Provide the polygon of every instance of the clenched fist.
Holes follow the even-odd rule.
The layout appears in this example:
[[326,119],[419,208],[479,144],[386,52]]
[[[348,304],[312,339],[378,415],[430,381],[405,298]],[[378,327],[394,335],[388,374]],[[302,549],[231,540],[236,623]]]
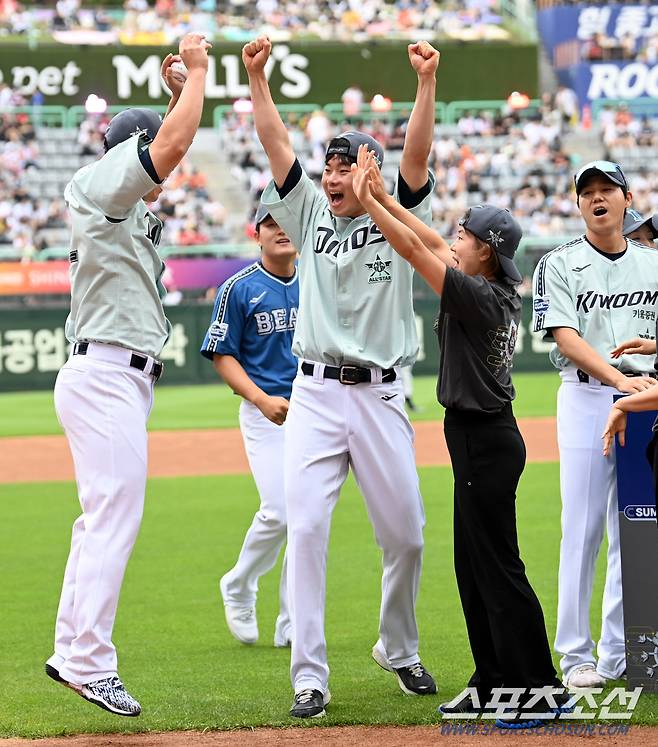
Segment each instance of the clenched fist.
[[408,53],[411,64],[418,76],[431,75],[435,74],[439,64],[440,52],[426,41],[423,41],[408,45]]
[[249,75],[262,72],[269,57],[271,52],[272,46],[270,39],[266,36],[261,36],[243,46],[242,55],[243,63]]

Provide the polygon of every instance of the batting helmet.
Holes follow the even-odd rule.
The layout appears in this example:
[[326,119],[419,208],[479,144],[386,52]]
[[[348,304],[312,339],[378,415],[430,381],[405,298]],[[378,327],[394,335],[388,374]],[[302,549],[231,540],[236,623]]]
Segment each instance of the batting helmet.
[[105,132],[104,140],[105,152],[136,134],[145,133],[151,142],[154,139],[162,123],[160,115],[148,108],[131,108],[123,111],[114,116],[110,122]]
[[356,162],[358,153],[358,149],[361,144],[367,144],[368,150],[374,152],[377,165],[381,168],[383,163],[384,153],[383,149],[379,142],[369,135],[359,131],[347,131],[339,135],[331,140],[327,149],[325,158],[325,162],[335,155],[346,157],[352,162]]

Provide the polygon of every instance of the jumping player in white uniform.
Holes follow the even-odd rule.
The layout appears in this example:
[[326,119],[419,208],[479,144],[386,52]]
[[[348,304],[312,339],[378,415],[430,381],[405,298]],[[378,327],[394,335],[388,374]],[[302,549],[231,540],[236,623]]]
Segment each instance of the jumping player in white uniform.
[[[270,40],[263,36],[243,47],[243,60],[248,73],[257,133],[270,162],[274,179],[263,192],[262,202],[300,251],[300,307],[292,352],[301,360],[286,421],[285,470],[288,523],[288,578],[293,626],[291,673],[295,696],[290,714],[294,717],[319,717],[328,701],[328,669],[324,631],[326,559],[331,516],[350,466],[362,491],[383,557],[382,598],[379,635],[373,654],[380,665],[397,675],[400,686],[408,694],[433,694],[437,687],[420,662],[415,607],[422,562],[424,512],[416,472],[412,429],[405,411],[400,366],[412,364],[419,349],[412,303],[412,268],[393,251],[353,194],[351,166],[361,143],[367,143],[381,165],[384,151],[374,139],[362,133],[349,132],[332,139],[327,150],[321,193],[304,173],[292,150],[286,129],[272,101],[264,69],[271,50]],[[438,52],[426,42],[409,45],[409,59],[419,78],[416,102],[409,121],[396,190],[399,199],[427,224],[431,221],[430,199],[434,181],[426,166],[433,133]]]
[[[622,234],[623,215],[633,199],[620,166],[603,160],[585,165],[575,177],[579,208],[586,225],[586,234],[543,256],[534,273],[534,331],[542,331],[557,344],[550,355],[563,380],[558,393],[557,420],[562,508],[557,632],[554,649],[560,653],[565,685],[572,687],[601,687],[609,679],[619,678],[625,669],[625,656],[615,459],[603,457],[600,440],[616,392],[635,393],[654,386],[652,361],[641,355],[612,356],[612,351],[625,340],[652,330],[658,302],[658,253],[626,239]],[[589,620],[595,562],[603,537],[606,515],[609,547],[597,665]]]
[[[236,565],[221,578],[220,585],[228,627],[235,638],[246,645],[256,643],[259,634],[255,609],[259,578],[272,568],[286,539],[286,516],[283,462],[285,423],[297,362],[291,350],[299,300],[299,288],[295,264],[296,248],[264,207],[260,206],[256,215],[256,235],[261,248],[261,259],[228,279],[218,291],[211,322],[201,349],[202,355],[211,360],[222,379],[243,399],[239,411],[240,426],[249,462],[260,496],[260,506],[246,535]],[[281,648],[290,645],[292,634],[287,599],[286,560],[284,555],[279,591],[280,610],[275,626],[274,645]]]
[[[73,526],[72,539],[57,616],[54,653],[46,664],[46,673],[91,702],[117,715],[138,716],[141,705],[126,691],[117,675],[117,659],[112,633],[123,575],[141,523],[147,472],[147,419],[152,405],[154,384],[163,370],[158,358],[170,332],[161,301],[165,291],[160,281],[165,266],[156,251],[162,228],[160,220],[147,209],[144,201],[154,201],[162,190],[160,185],[185,155],[197,130],[202,112],[209,46],[200,34],[187,34],[180,43],[180,57],[167,56],[161,69],[173,95],[165,121],[149,109],[127,109],[112,118],[105,135],[105,156],[78,171],[67,186],[65,196],[72,218],[71,261],[71,311],[66,324],[67,339],[73,344],[72,356],[58,374],[55,390],[55,407],[72,452],[82,513]],[[189,72],[182,90],[171,77],[170,64],[181,57]]]

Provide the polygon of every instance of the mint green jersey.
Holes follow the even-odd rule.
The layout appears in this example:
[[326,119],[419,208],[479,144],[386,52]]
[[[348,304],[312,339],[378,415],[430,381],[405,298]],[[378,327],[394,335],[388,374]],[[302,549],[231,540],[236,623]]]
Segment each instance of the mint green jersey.
[[93,341],[117,345],[157,357],[166,343],[170,327],[160,303],[165,291],[160,281],[165,266],[156,250],[162,230],[162,222],[147,209],[142,197],[157,186],[140,162],[139,151],[149,146],[140,136],[134,136],[109,150],[102,158],[80,169],[65,188],[65,199],[71,213],[72,229],[70,249],[71,309],[66,325],[66,336],[70,342]]
[[[292,351],[299,358],[335,366],[350,364],[387,368],[413,364],[419,351],[412,298],[413,267],[393,250],[368,214],[353,218],[338,218],[331,213],[326,197],[303,172],[301,177],[288,194],[281,199],[273,182],[269,183],[261,198],[271,215],[299,250],[300,296],[299,310]],[[430,173],[431,191],[410,211],[427,225],[431,224],[431,196],[435,179]]]

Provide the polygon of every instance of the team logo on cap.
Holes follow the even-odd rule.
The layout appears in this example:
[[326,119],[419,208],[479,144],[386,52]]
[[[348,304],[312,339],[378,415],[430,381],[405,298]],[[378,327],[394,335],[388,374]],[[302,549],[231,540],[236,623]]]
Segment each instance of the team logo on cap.
[[495,232],[489,228],[489,243],[493,244],[497,248],[504,240],[502,236],[500,230],[499,232]]
[[391,275],[388,269],[392,262],[393,261],[383,261],[377,253],[374,263],[366,263],[365,266],[372,272],[367,282],[371,283],[390,282],[392,281]]

